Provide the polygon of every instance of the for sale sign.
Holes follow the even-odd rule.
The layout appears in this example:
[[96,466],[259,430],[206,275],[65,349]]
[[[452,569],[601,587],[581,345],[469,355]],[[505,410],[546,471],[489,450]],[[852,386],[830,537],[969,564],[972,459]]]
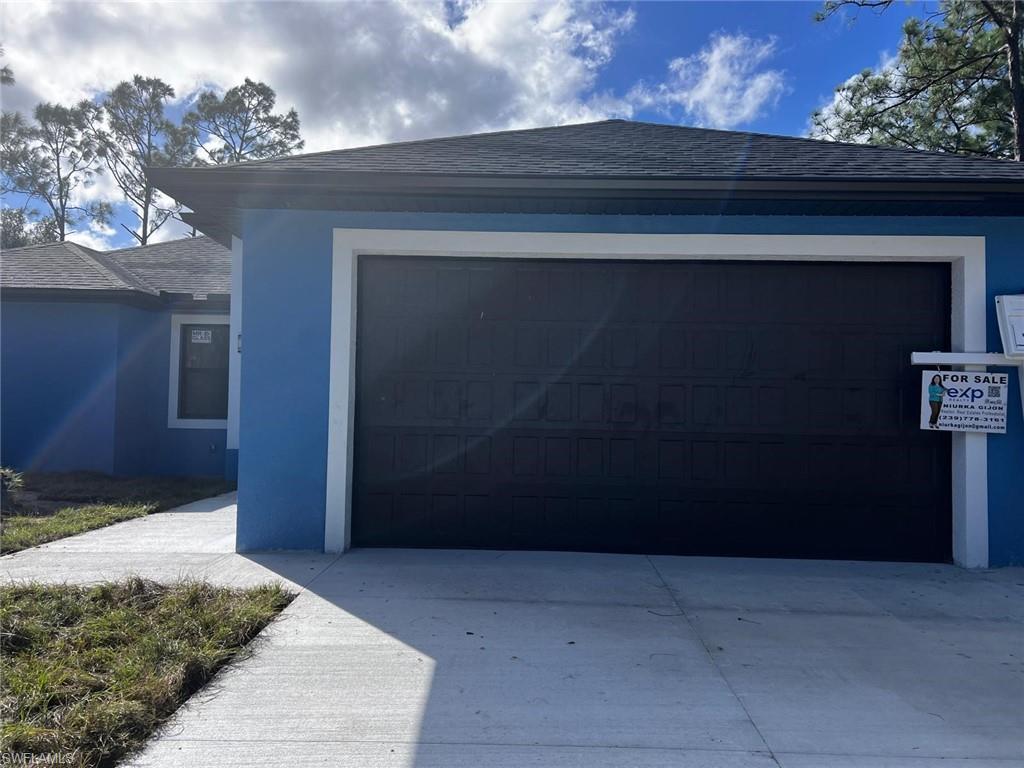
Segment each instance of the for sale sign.
[[946,431],[971,431],[1005,433],[1008,375],[1004,373],[957,371],[923,371],[921,393],[921,429]]

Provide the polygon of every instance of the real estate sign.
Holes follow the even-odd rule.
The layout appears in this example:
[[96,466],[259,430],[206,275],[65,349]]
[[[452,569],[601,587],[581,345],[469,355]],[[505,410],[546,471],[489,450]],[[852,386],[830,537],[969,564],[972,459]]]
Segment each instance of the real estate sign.
[[948,431],[972,431],[1005,433],[1008,378],[1006,373],[924,370],[922,374],[921,397],[921,429]]

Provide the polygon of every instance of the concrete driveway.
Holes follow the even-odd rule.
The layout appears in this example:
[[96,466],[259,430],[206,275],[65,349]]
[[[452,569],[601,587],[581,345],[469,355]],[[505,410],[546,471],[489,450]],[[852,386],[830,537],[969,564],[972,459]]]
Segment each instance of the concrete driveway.
[[358,550],[340,557],[290,553],[246,557],[230,553],[232,506],[220,502],[137,520],[0,560],[8,578],[89,580],[132,571],[163,578],[185,573],[235,585],[279,577],[303,592],[265,634],[254,657],[227,672],[191,701],[132,766],[275,765],[446,768],[489,766],[674,767],[898,768],[1024,766],[1024,573],[1019,569],[971,573],[947,566],[507,552]]

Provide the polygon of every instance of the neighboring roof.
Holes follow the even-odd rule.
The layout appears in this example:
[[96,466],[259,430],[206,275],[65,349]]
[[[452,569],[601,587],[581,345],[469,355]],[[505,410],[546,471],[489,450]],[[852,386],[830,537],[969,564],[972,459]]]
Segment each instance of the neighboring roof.
[[196,237],[112,251],[98,251],[69,241],[4,250],[0,256],[0,285],[4,290],[98,292],[140,297],[157,297],[162,294],[225,295],[230,293],[230,251],[207,237]]
[[148,168],[147,175],[158,188],[193,210],[182,217],[223,244],[240,234],[242,209],[299,209],[367,211],[615,214],[982,215],[1024,215],[1024,162],[759,134],[616,120],[590,123],[432,139],[332,151],[230,165],[182,168]]
[[421,140],[323,152],[219,167],[219,170],[263,171],[358,172],[418,174],[510,176],[642,177],[705,179],[790,179],[993,180],[1024,181],[1024,165],[1013,161],[773,135],[618,120]]
[[140,278],[158,292],[200,294],[229,294],[231,289],[231,252],[209,237],[200,236],[105,252],[106,257]]

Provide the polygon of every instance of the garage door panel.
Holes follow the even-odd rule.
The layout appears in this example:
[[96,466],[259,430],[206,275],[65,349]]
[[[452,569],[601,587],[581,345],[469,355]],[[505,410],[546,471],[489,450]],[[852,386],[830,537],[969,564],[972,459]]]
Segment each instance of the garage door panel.
[[762,377],[758,384],[743,376],[723,378],[670,376],[655,380],[586,376],[549,379],[518,374],[453,378],[453,373],[415,374],[396,380],[381,375],[368,380],[357,396],[361,412],[376,425],[507,425],[576,431],[583,423],[591,428],[615,431],[656,428],[665,432],[686,431],[755,434],[787,433],[797,428],[808,434],[899,434],[905,431],[903,413],[916,413],[917,393],[912,386],[900,387],[875,380],[834,379],[813,383],[787,381],[780,377]]
[[918,451],[902,443],[839,437],[750,436],[690,433],[652,436],[642,432],[583,431],[576,433],[514,430],[482,435],[466,429],[436,430],[396,430],[375,430],[355,445],[360,461],[360,478],[368,483],[390,484],[409,478],[415,483],[423,481],[425,474],[453,476],[455,484],[470,485],[478,475],[483,486],[511,479],[543,478],[546,484],[604,482],[615,488],[629,479],[629,490],[638,494],[684,482],[693,487],[754,488],[767,499],[791,489],[803,490],[828,489],[837,496],[847,496],[849,484],[867,484],[862,492],[884,500],[894,493],[910,492],[937,482],[943,467],[941,451]]
[[360,545],[506,547],[672,553],[949,560],[950,532],[949,439],[917,430],[917,378],[908,364],[910,347],[942,348],[948,344],[949,271],[946,265],[575,262],[373,257],[360,260],[353,539]]

